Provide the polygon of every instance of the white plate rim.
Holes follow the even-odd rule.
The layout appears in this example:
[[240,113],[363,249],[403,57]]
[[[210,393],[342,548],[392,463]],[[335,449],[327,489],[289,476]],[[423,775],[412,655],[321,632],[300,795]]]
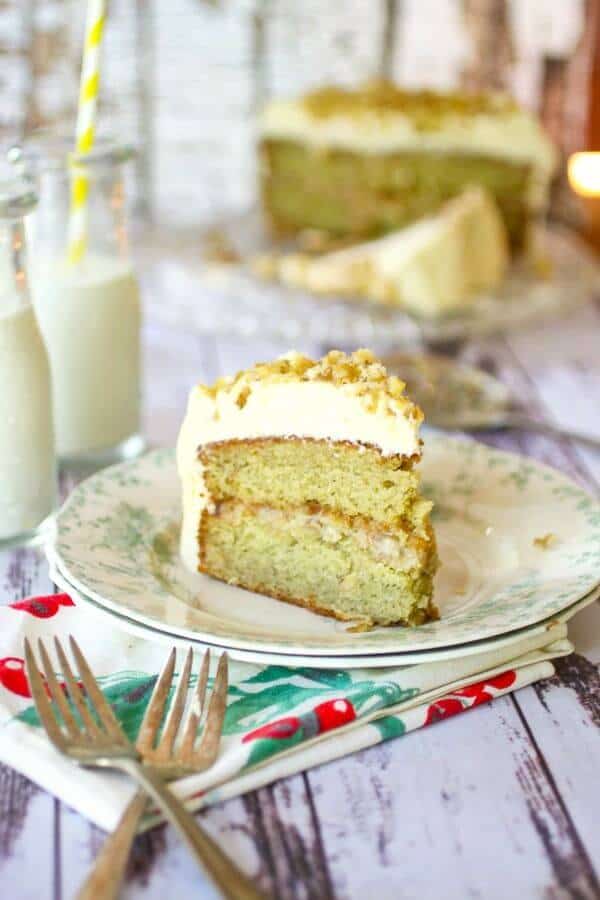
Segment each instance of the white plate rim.
[[380,668],[416,665],[449,661],[509,647],[529,637],[535,637],[559,622],[565,623],[584,608],[600,598],[600,585],[563,611],[559,616],[502,636],[445,649],[398,653],[374,653],[363,656],[330,656],[319,654],[304,654],[278,653],[274,651],[243,650],[215,643],[211,643],[169,632],[166,625],[162,628],[144,624],[95,601],[69,583],[53,559],[50,563],[50,577],[56,586],[91,608],[100,615],[106,616],[124,630],[141,639],[188,646],[192,645],[199,651],[206,649],[227,652],[232,659],[251,664],[278,664],[287,666],[331,669]]

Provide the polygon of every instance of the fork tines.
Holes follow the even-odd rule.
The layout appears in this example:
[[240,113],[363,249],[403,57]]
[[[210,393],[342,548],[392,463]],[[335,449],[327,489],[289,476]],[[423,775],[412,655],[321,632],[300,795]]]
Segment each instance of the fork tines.
[[[216,758],[225,715],[228,681],[228,660],[225,652],[220,657],[200,741],[196,748],[196,738],[205,708],[210,666],[210,650],[205,651],[191,699],[187,705],[194,652],[189,648],[162,733],[158,734],[169,702],[175,671],[176,651],[173,647],[157,680],[136,741],[137,752],[148,762],[158,765],[172,764],[183,769],[202,769],[212,764]],[[71,636],[69,642],[79,675],[79,681],[59,640],[55,638],[55,650],[64,679],[64,684],[59,683],[48,652],[42,640],[37,641],[41,666],[39,670],[30,642],[24,639],[26,666],[33,699],[42,723],[53,743],[65,753],[72,745],[97,747],[104,743],[131,748],[109,703],[103,694],[78,644]],[[186,704],[189,708],[181,729]],[[175,745],[181,731],[180,743]]]
[[40,672],[29,640],[24,640],[26,668],[33,699],[42,723],[50,738],[60,749],[65,750],[69,742],[97,744],[109,739],[111,744],[129,748],[129,743],[110,705],[104,696],[83,654],[74,638],[70,636],[69,641],[72,654],[76,661],[79,674],[79,682],[74,674],[65,652],[59,640],[55,637],[54,644],[64,678],[64,686],[59,683],[43,640],[38,640],[38,649],[42,664]]
[[[196,749],[195,742],[205,708],[210,662],[210,651],[206,649],[199,671],[195,687],[191,690],[189,686],[194,652],[189,648],[174,697],[162,732],[157,740],[172,687],[177,651],[173,648],[159,676],[139,731],[136,747],[145,760],[158,764],[172,760],[183,767],[202,768],[212,763],[216,757],[225,713],[228,681],[228,665],[227,656],[224,652],[220,657],[206,716],[201,741]],[[182,727],[182,722],[187,696],[190,690],[194,691]],[[178,734],[182,737],[179,746],[175,747]]]

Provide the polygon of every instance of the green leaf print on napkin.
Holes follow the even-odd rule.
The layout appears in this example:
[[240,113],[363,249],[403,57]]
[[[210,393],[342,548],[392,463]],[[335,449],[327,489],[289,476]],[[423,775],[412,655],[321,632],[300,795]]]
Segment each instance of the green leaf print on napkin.
[[[144,715],[145,710],[158,676],[135,673],[122,672],[115,676],[111,676],[103,682],[99,679],[102,691],[114,710],[116,716],[128,738],[133,741],[136,737]],[[35,706],[31,705],[15,717],[21,721],[36,727],[41,725]],[[77,716],[76,709],[73,713]]]
[[[243,743],[252,743],[245,767],[251,766],[294,745],[346,724],[361,716],[406,700],[418,693],[416,688],[403,689],[394,681],[354,680],[349,672],[342,670],[325,670],[268,666],[237,683],[229,686],[229,701],[223,729],[224,735],[240,735]],[[135,740],[158,675],[124,671],[99,679],[101,688],[129,739]],[[31,705],[15,717],[21,721],[39,728],[40,722],[35,707]]]

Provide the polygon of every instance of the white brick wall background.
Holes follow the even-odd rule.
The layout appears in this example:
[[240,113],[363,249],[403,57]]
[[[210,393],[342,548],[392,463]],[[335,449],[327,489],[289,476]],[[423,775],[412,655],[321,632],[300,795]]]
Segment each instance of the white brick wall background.
[[[189,225],[208,221],[251,203],[254,195],[253,115],[257,106],[269,95],[297,93],[325,82],[356,83],[386,72],[405,85],[443,88],[462,84],[501,83],[531,108],[544,108],[544,91],[571,86],[576,74],[579,80],[559,111],[558,129],[567,147],[578,143],[586,94],[581,88],[589,49],[585,42],[586,0],[351,0],[336,4],[313,0],[219,0],[110,0],[109,22],[106,30],[102,76],[102,128],[141,145],[144,154],[137,168],[137,206],[165,224]],[[0,137],[6,141],[40,124],[72,126],[85,5],[81,0],[0,0]]]

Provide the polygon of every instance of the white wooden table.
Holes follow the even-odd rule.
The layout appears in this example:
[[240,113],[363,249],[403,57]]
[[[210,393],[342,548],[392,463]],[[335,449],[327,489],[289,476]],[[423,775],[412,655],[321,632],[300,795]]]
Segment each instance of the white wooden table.
[[[542,898],[549,900],[600,898],[600,675],[600,607],[596,604],[579,615],[571,628],[578,652],[558,662],[555,678],[456,718],[276,784],[202,813],[203,824],[271,896],[287,900],[399,900]],[[508,339],[497,338],[448,349],[495,372],[515,391],[529,411],[600,434],[600,304],[598,299],[566,321],[538,326]],[[103,834],[49,795],[9,769],[0,767],[0,896],[12,900],[58,900],[72,896],[101,843]],[[146,322],[146,431],[151,443],[170,445],[174,442],[189,387],[198,378],[211,378],[289,349],[266,340],[210,339],[168,329]],[[170,829],[162,827],[139,839],[131,862],[125,897],[153,900],[215,897]],[[483,437],[489,442],[533,456],[567,473],[595,493],[600,488],[600,456],[565,441],[514,433]],[[0,554],[0,603],[51,589],[45,562],[37,551]],[[316,354],[327,348],[298,347]]]

